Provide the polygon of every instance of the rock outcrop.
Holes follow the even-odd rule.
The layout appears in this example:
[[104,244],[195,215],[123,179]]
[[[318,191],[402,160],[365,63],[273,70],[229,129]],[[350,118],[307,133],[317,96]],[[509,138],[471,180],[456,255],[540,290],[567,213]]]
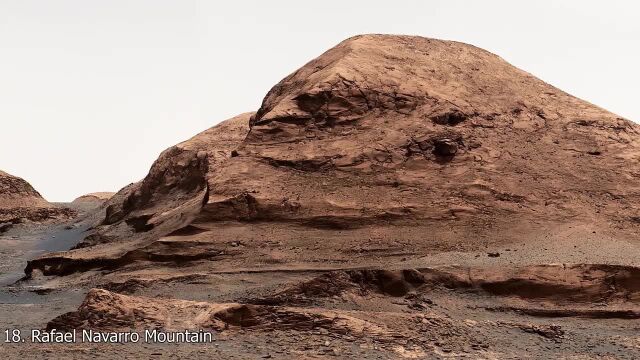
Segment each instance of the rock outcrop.
[[8,229],[9,225],[27,221],[41,221],[60,218],[65,218],[73,215],[73,211],[63,208],[56,207],[48,202],[25,180],[2,171],[0,171],[0,231]]
[[50,205],[28,182],[21,178],[13,176],[0,170],[0,208],[6,209],[9,208],[32,207],[46,207]]
[[105,210],[107,201],[113,197],[116,194],[112,192],[96,192],[90,193],[78,197],[67,205],[79,213],[79,217],[85,221],[92,224],[104,219],[104,210]]
[[[78,221],[72,235],[86,238],[71,251],[45,254],[28,262],[26,275],[15,287],[43,294],[59,289],[51,299],[58,315],[46,325],[49,331],[84,329],[125,333],[150,331],[213,331],[222,346],[153,346],[135,347],[155,356],[168,356],[179,349],[189,358],[273,357],[300,358],[332,355],[348,358],[579,358],[638,357],[638,336],[632,327],[640,316],[640,249],[639,126],[555,88],[486,51],[461,43],[406,36],[368,35],[349,38],[273,86],[255,113],[243,113],[162,152],[142,181],[127,186]],[[78,309],[71,312],[64,294],[68,289],[89,291]],[[146,357],[117,344],[129,356]]]
[[[372,261],[365,253],[376,250],[380,256],[402,250],[411,256],[442,250],[477,250],[496,243],[513,241],[532,242],[558,235],[560,227],[597,225],[604,230],[632,237],[638,233],[640,188],[638,182],[640,149],[638,125],[561,91],[482,49],[462,43],[407,36],[365,35],[347,39],[282,80],[269,91],[257,112],[239,115],[163,152],[144,180],[123,189],[106,203],[105,217],[78,249],[66,253],[46,255],[29,263],[27,274],[37,269],[49,274],[66,274],[87,269],[120,268],[139,261],[167,263],[222,259],[241,267],[252,264],[329,261],[357,261],[347,254],[362,254],[361,261]],[[265,243],[277,244],[278,255],[264,253]],[[230,242],[246,246],[228,248]]]
[[101,203],[106,201],[110,199],[115,193],[111,192],[94,192],[96,193],[91,193],[83,195],[73,200],[73,203]]
[[[288,308],[276,308],[257,305],[235,304],[221,304],[174,300],[157,300],[127,296],[99,289],[92,289],[77,311],[65,314],[51,321],[48,325],[48,329],[96,329],[114,331],[155,328],[183,330],[187,329],[196,331],[202,329],[216,330],[220,331],[231,328],[253,328],[263,331],[271,331],[280,329],[293,330],[308,330],[326,328],[342,333],[350,333],[392,339],[392,332],[384,327],[345,312],[325,311],[310,309]],[[181,315],[168,322],[165,313],[180,313]]]

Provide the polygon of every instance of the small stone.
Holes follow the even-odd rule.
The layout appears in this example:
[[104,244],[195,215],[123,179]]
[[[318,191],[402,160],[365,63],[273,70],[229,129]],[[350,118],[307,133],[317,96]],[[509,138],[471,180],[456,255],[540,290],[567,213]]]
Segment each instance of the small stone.
[[457,143],[453,140],[446,138],[441,139],[434,140],[434,153],[439,156],[453,156],[457,153],[458,147]]

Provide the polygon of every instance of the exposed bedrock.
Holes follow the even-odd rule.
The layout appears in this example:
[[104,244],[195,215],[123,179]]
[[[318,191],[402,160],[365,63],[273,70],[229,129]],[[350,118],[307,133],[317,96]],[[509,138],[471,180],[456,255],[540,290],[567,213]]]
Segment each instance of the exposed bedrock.
[[0,170],[0,233],[9,229],[11,225],[26,222],[39,222],[60,219],[67,219],[76,215],[76,211],[66,208],[56,206],[46,201],[26,180],[9,174]]
[[[143,228],[151,217],[157,212],[157,208],[164,209],[169,209],[205,192],[207,187],[206,176],[208,165],[206,153],[200,153],[173,147],[164,152],[152,166],[146,178],[132,191],[126,197],[122,203],[110,204],[106,210],[105,225],[110,225],[125,219],[135,227]],[[143,212],[149,210],[147,214],[131,215],[132,211]],[[202,197],[205,202],[206,198]]]
[[[278,232],[277,243],[284,247],[321,230],[326,241],[354,234],[348,243],[353,248],[382,234],[384,241],[405,241],[415,254],[437,251],[486,248],[488,239],[527,243],[555,237],[566,239],[563,225],[592,226],[616,237],[638,238],[640,210],[638,125],[561,91],[484,50],[467,44],[408,36],[366,35],[349,38],[283,79],[268,92],[258,110],[231,118],[163,152],[142,181],[128,186],[107,201],[103,219],[93,227],[92,234],[70,252],[46,255],[29,263],[29,269],[40,269],[49,274],[67,273],[78,263],[77,269],[102,268],[106,259],[113,264],[152,247],[162,248],[162,238],[190,225],[207,230],[200,243],[231,235],[231,224],[239,224],[247,240],[271,239]],[[176,244],[164,257],[141,257],[150,262],[186,251]],[[182,245],[189,248],[195,235],[185,234]],[[199,248],[206,254],[214,254],[217,245]],[[372,236],[361,236],[369,228]]]
[[436,287],[502,297],[514,297],[531,302],[545,302],[558,305],[597,304],[622,304],[640,306],[640,268],[634,267],[597,264],[579,264],[575,265],[542,265],[508,268],[503,267],[497,268],[488,267],[482,268],[449,267],[399,270],[353,270],[330,272],[282,291],[270,297],[254,300],[258,304],[291,304],[308,302],[316,298],[331,297],[346,292],[366,293],[371,292],[398,297],[413,293],[427,292]]
[[[640,318],[640,269],[621,266],[580,264],[571,266],[557,265],[544,265],[514,268],[462,268],[458,267],[391,270],[372,269],[327,272],[313,279],[297,284],[267,297],[247,300],[243,303],[209,303],[170,299],[151,299],[124,295],[100,289],[91,290],[78,310],[58,317],[47,325],[50,330],[92,329],[112,331],[149,328],[174,329],[202,329],[225,330],[231,328],[243,328],[257,331],[286,330],[308,330],[324,328],[338,333],[369,336],[391,339],[394,332],[363,312],[321,309],[313,306],[323,299],[354,299],[353,296],[368,297],[374,296],[419,299],[436,291],[446,289],[505,299],[504,304],[519,305],[492,307],[490,311],[517,311],[535,316],[549,317],[568,316],[629,319]],[[409,307],[417,309],[415,304],[408,302]]]

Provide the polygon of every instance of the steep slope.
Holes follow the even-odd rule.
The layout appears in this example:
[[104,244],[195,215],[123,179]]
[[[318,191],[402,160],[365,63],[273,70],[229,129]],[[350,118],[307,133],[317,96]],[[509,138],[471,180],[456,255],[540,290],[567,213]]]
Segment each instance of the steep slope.
[[[365,266],[417,260],[439,251],[481,251],[511,243],[561,242],[573,246],[597,229],[600,235],[631,240],[638,232],[638,125],[563,92],[514,67],[492,53],[461,43],[406,36],[368,35],[350,38],[307,64],[270,89],[257,113],[240,115],[162,153],[145,179],[124,189],[109,200],[104,220],[76,251],[45,256],[30,262],[26,272],[38,269],[47,274],[66,274],[93,269],[120,269],[185,263],[212,269],[239,269],[275,266]],[[601,254],[584,254],[586,261],[599,262]]]
[[26,207],[45,207],[49,206],[48,202],[26,181],[21,178],[13,176],[0,170],[0,208],[4,209]]
[[37,221],[61,217],[67,217],[72,215],[72,211],[55,207],[46,201],[28,182],[21,178],[13,176],[0,170],[0,223],[11,224],[18,223],[26,220]]

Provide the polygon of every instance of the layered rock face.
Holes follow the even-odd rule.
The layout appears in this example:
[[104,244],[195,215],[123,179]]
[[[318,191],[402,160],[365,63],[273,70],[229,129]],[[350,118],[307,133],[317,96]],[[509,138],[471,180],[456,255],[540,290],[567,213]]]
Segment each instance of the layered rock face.
[[26,220],[37,221],[60,217],[66,217],[73,214],[67,209],[56,208],[49,203],[25,180],[2,171],[0,171],[0,223],[9,224],[15,224]]
[[13,176],[0,170],[0,208],[4,209],[26,207],[46,207],[50,205],[28,182],[21,178]]
[[[293,358],[323,356],[322,348],[345,358],[508,358],[607,357],[637,353],[637,334],[628,323],[640,318],[638,175],[640,171],[638,125],[563,92],[514,67],[497,56],[467,44],[418,37],[367,35],[346,40],[290,75],[271,89],[257,112],[241,114],[162,152],[142,181],[125,187],[86,217],[82,225],[94,221],[91,233],[74,250],[44,255],[27,263],[25,285],[43,292],[59,289],[84,289],[89,292],[79,308],[50,320],[47,329],[121,331],[154,329],[215,331],[226,344],[197,350],[227,348],[236,341],[241,354],[251,348]],[[225,358],[217,352],[206,357]]]
[[[398,299],[415,293],[432,294],[444,285],[451,291],[465,291],[495,296],[507,304],[530,305],[519,310],[534,313],[554,313],[560,316],[636,319],[640,318],[640,288],[635,281],[639,276],[639,268],[599,265],[581,265],[577,266],[546,265],[523,268],[499,269],[442,268],[438,269],[406,269],[401,271],[359,270],[328,272],[319,277],[294,285],[268,297],[248,300],[250,304],[218,304],[169,299],[144,299],[119,294],[102,289],[91,289],[78,311],[65,314],[51,321],[47,328],[65,329],[84,328],[115,331],[133,328],[164,328],[185,329],[211,328],[219,330],[232,326],[273,330],[283,325],[288,329],[309,330],[323,327],[325,323],[334,324],[336,319],[349,320],[349,314],[332,311],[309,311],[308,306],[319,299],[342,296],[349,292],[351,298],[375,294]],[[308,305],[306,314],[298,307]],[[600,309],[593,309],[592,304],[600,304]],[[284,305],[297,307],[278,308]],[[378,334],[363,334],[374,337]],[[176,314],[172,318],[165,314]],[[604,303],[611,306],[604,309]]]
[[[639,184],[638,125],[563,92],[485,51],[462,43],[407,36],[367,35],[347,39],[276,84],[269,92],[257,112],[239,115],[163,152],[145,179],[124,189],[108,201],[104,219],[76,251],[45,256],[30,263],[27,272],[39,269],[48,274],[64,274],[95,268],[117,268],[140,261],[181,262],[215,258],[237,265],[303,262],[367,262],[379,256],[414,256],[440,250],[476,250],[498,242],[529,241],[556,236],[564,225],[577,226],[596,224],[606,231],[621,231],[632,236],[637,233]],[[229,242],[244,244],[243,251],[226,247]]]
[[[347,40],[283,80],[268,93],[261,107],[251,121],[251,131],[241,146],[241,162],[260,162],[264,174],[271,176],[255,196],[257,203],[275,205],[279,199],[294,198],[300,205],[296,213],[282,210],[258,211],[256,217],[306,219],[324,217],[349,226],[359,226],[358,222],[384,220],[413,223],[428,220],[444,220],[450,224],[480,221],[487,225],[508,216],[511,225],[529,217],[546,221],[599,217],[615,222],[625,222],[634,216],[638,186],[634,174],[638,155],[637,126],[617,116],[569,95],[510,65],[495,55],[465,44],[411,37],[365,36]],[[288,184],[283,187],[273,186],[282,181]],[[205,210],[215,203],[210,200]]]

